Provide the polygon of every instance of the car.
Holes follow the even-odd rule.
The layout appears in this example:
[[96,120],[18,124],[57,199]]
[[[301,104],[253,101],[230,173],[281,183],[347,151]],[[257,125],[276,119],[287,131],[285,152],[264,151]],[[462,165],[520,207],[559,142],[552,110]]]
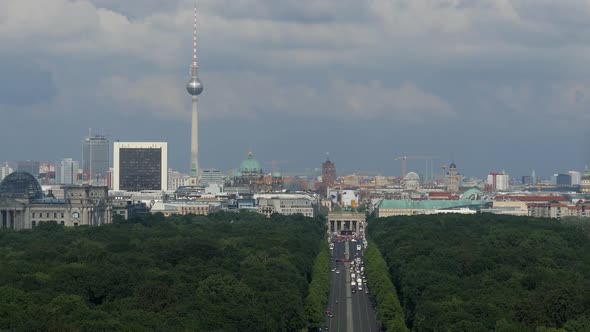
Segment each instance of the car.
[[334,315],[331,311],[328,315],[329,318],[333,318],[334,316]]
[[340,270],[336,269],[335,273],[339,274],[340,272]]
[[333,272],[337,270],[336,269],[334,266],[331,271]]
[[365,294],[369,294],[370,293],[368,288],[365,288]]

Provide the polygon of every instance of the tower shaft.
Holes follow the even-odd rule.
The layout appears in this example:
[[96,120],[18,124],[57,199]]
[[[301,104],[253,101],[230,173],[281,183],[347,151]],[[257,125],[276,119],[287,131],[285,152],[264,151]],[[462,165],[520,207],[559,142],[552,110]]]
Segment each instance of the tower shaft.
[[191,170],[190,174],[191,178],[196,179],[198,183],[199,172],[198,149],[198,96],[192,96],[192,115],[191,138]]

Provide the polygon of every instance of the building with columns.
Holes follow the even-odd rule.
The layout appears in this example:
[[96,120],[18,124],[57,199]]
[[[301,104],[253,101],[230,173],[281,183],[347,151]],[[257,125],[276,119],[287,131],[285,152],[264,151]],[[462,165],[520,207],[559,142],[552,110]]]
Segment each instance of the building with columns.
[[64,186],[64,199],[44,198],[40,185],[31,174],[24,172],[14,172],[0,183],[0,228],[17,230],[30,229],[42,222],[54,221],[65,226],[79,226],[83,225],[96,226],[112,222],[112,206],[108,196],[108,187],[78,186]]
[[328,233],[334,234],[332,233],[343,234],[349,232],[359,234],[363,234],[366,226],[366,217],[365,213],[353,212],[330,212],[327,219]]

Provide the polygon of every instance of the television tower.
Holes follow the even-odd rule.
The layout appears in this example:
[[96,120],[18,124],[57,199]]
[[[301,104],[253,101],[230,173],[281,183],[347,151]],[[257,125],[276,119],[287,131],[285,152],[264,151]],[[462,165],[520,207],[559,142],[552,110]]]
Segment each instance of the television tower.
[[199,181],[199,176],[198,147],[198,104],[199,96],[203,90],[203,85],[198,77],[199,69],[197,55],[197,10],[196,3],[194,8],[193,53],[193,60],[190,68],[191,78],[187,84],[186,88],[188,92],[192,97],[192,118],[191,141],[191,167],[190,169],[191,185],[196,185]]

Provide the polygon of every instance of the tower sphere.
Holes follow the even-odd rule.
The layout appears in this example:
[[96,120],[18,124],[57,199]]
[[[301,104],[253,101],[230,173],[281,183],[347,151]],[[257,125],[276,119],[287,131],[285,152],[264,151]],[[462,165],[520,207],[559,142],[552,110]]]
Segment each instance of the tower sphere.
[[189,80],[189,81],[186,88],[189,94],[194,95],[192,96],[197,96],[201,94],[203,90],[203,85],[201,81],[197,78],[193,78]]

